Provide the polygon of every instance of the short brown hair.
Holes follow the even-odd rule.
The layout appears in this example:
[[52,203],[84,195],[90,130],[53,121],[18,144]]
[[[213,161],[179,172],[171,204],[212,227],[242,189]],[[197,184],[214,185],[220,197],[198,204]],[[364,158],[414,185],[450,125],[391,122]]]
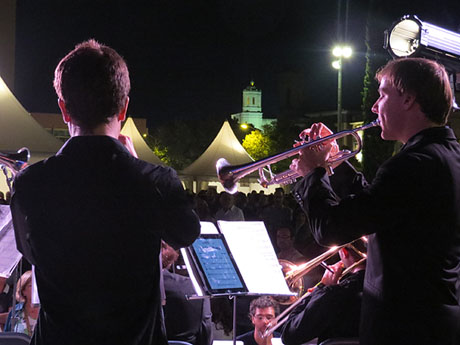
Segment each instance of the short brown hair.
[[130,89],[130,82],[128,69],[124,60],[115,50],[92,39],[79,44],[61,60],[55,70],[54,87],[58,96],[65,104],[67,111],[76,124],[84,129],[92,129],[102,123],[107,123],[109,118],[119,114],[125,105]]
[[445,126],[452,107],[453,97],[448,75],[444,67],[433,60],[429,60],[424,58],[402,58],[390,61],[376,72],[376,78],[379,84],[384,76],[400,93],[407,92],[413,94],[417,102],[428,119],[434,123]]
[[255,316],[256,310],[257,308],[261,309],[266,308],[273,307],[275,312],[275,315],[278,314],[278,310],[279,308],[278,303],[268,296],[263,296],[258,298],[251,301],[250,305],[249,316],[251,317]]

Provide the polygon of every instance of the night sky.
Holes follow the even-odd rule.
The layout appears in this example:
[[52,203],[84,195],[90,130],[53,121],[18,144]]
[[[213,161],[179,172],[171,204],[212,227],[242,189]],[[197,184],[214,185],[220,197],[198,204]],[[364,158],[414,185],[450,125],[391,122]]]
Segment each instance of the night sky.
[[[241,111],[241,93],[252,78],[263,93],[263,111],[267,117],[276,117],[280,111],[280,82],[288,73],[305,86],[306,111],[334,110],[336,106],[337,73],[331,66],[331,48],[337,40],[338,0],[176,0],[162,1],[114,0],[110,1],[92,0],[17,0],[16,57],[15,94],[29,112],[58,112],[52,81],[54,69],[60,59],[79,42],[93,38],[116,49],[127,60],[132,82],[131,100],[128,113],[133,117],[146,117],[150,126],[183,116],[202,117],[215,116],[223,119],[230,114]],[[347,36],[355,51],[353,59],[344,66],[344,109],[359,109],[365,60],[364,32],[369,1],[349,0]],[[453,30],[460,28],[460,1],[437,1],[434,9],[432,1],[372,1],[382,14],[375,21],[385,27],[405,14],[416,14],[422,20]],[[345,14],[340,18],[344,25]],[[341,2],[344,13],[345,0]],[[381,54],[388,54],[382,49]]]

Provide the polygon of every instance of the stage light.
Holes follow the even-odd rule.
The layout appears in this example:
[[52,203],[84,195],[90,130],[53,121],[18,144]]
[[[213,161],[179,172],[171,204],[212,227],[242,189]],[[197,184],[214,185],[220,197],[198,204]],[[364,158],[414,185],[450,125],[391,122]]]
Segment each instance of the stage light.
[[443,64],[452,73],[456,73],[460,72],[460,34],[426,22],[421,21],[416,15],[406,15],[394,23],[390,29],[385,31],[385,37],[384,48],[387,49],[393,58],[407,57],[412,56],[421,56],[436,60]]
[[399,20],[393,23],[392,27],[384,32],[384,46],[393,58],[414,57],[419,56],[434,60],[444,65],[449,75],[451,85],[454,95],[453,105],[456,110],[460,109],[455,99],[455,93],[459,91],[457,81],[460,74],[460,34],[426,22],[421,21],[416,15],[406,15]]

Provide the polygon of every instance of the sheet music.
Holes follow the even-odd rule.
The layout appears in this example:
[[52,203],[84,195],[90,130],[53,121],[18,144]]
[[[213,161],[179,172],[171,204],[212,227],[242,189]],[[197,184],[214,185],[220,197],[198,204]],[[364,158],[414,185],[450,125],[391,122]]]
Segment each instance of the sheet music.
[[13,225],[11,214],[10,210],[9,205],[0,205],[0,277],[9,277],[20,260],[22,255],[16,248],[16,244]]
[[12,218],[9,205],[0,205],[0,235],[1,233],[1,232],[10,221],[11,223]]
[[215,225],[211,222],[200,221],[201,228],[200,233],[203,234],[217,234],[219,233],[218,230]]
[[266,229],[264,223],[260,221],[251,222],[247,221],[218,221],[219,228],[224,235],[233,256],[250,293],[278,295],[292,295],[287,285],[271,242]]

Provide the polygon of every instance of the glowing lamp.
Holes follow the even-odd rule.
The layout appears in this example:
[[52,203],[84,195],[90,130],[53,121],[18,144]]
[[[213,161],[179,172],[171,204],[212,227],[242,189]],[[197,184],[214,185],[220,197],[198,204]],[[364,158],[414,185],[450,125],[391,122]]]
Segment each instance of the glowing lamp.
[[341,68],[341,64],[340,60],[336,60],[332,62],[332,67],[335,69],[339,70]]
[[443,64],[450,72],[455,73],[460,72],[460,34],[426,22],[424,22],[414,15],[406,15],[394,23],[391,28],[385,31],[384,48],[395,58],[414,56],[421,56],[436,60]]

